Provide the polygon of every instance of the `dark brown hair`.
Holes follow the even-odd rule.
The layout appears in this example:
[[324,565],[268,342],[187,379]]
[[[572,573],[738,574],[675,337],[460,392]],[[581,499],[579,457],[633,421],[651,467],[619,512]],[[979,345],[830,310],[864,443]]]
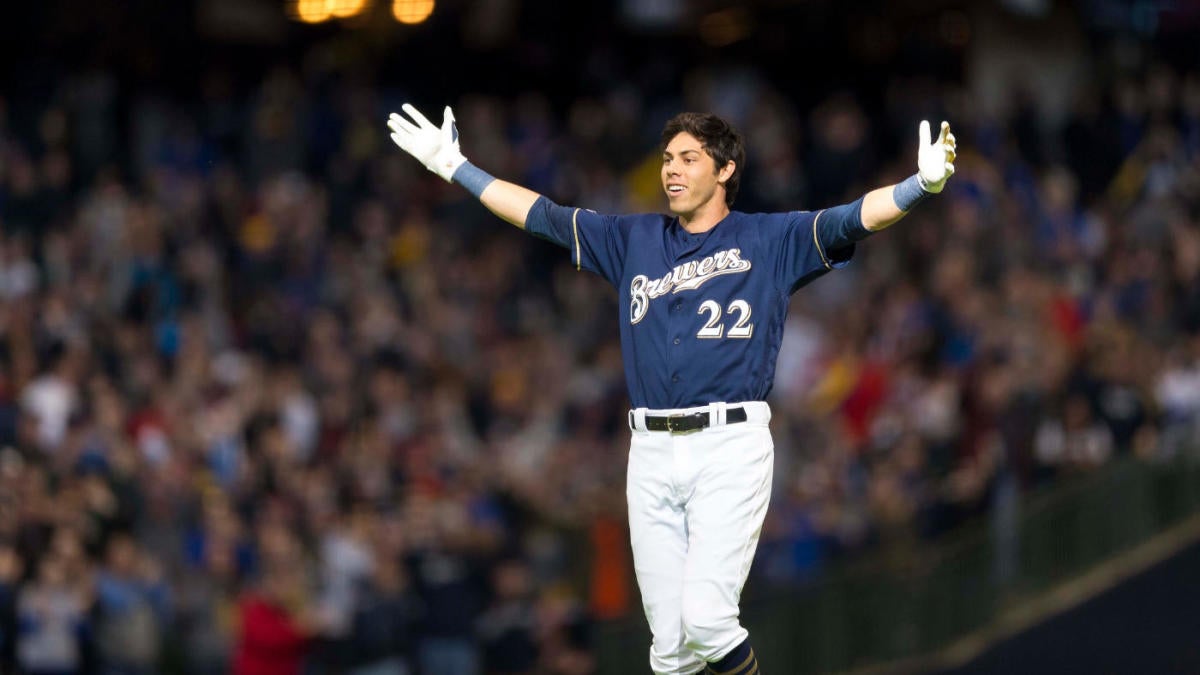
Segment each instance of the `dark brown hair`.
[[680,133],[685,132],[693,136],[701,142],[703,148],[714,160],[717,173],[731,160],[735,163],[734,171],[724,184],[726,193],[725,198],[726,205],[731,207],[738,192],[741,176],[745,161],[744,143],[741,134],[728,122],[719,116],[709,113],[684,112],[677,115],[668,121],[663,129],[661,141],[663,151],[673,138]]

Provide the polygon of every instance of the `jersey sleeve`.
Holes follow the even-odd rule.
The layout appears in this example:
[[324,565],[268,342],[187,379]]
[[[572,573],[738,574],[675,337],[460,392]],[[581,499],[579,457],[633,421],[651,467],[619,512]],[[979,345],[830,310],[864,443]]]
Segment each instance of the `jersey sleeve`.
[[780,234],[782,241],[771,243],[778,246],[776,273],[778,285],[793,292],[826,272],[843,267],[848,264],[855,251],[856,243],[870,234],[861,223],[861,199],[851,203],[817,211],[803,211],[781,214],[783,221]]
[[622,276],[629,228],[623,227],[619,216],[602,215],[586,209],[558,205],[543,196],[536,201],[526,219],[525,228],[529,233],[568,249],[576,269],[584,269],[599,274],[616,287]]

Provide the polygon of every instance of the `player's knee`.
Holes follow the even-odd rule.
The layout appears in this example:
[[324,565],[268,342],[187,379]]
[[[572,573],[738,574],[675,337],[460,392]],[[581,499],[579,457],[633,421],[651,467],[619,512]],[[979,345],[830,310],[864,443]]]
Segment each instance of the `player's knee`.
[[682,609],[682,623],[686,646],[701,657],[708,658],[726,647],[741,631],[738,615],[737,607],[721,600],[712,594],[699,593],[685,594]]

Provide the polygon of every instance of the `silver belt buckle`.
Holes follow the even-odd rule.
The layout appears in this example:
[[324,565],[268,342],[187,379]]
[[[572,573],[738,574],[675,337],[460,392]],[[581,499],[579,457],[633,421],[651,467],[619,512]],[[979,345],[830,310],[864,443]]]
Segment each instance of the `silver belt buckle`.
[[670,434],[675,435],[687,435],[702,430],[700,429],[683,429],[677,426],[676,427],[677,421],[681,421],[689,417],[689,415],[679,414],[667,415],[667,429]]

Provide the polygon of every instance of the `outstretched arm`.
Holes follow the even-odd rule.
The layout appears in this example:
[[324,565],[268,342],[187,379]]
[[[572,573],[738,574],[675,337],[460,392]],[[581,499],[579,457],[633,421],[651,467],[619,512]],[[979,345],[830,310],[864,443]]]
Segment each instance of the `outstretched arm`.
[[897,222],[916,205],[931,195],[941,192],[946,182],[953,173],[956,154],[956,142],[947,122],[943,122],[938,140],[931,142],[928,121],[922,121],[919,132],[918,172],[902,182],[873,190],[855,201],[823,210],[819,213],[814,226],[821,245],[831,252],[846,248],[858,241]]
[[942,122],[938,139],[932,142],[929,121],[922,121],[919,130],[918,171],[915,175],[897,184],[876,189],[864,196],[861,211],[861,219],[864,227],[871,232],[882,230],[900,220],[912,207],[932,194],[940,193],[949,177],[954,173],[954,163],[956,156],[956,141],[948,122]]
[[483,191],[479,197],[482,204],[497,216],[518,227],[524,229],[528,216],[533,205],[541,195],[525,187],[495,178]]
[[459,183],[479,199],[485,207],[502,219],[524,229],[531,208],[541,195],[524,187],[495,178],[469,162],[460,151],[454,115],[449,105],[445,108],[443,122],[439,129],[413,106],[406,103],[402,107],[408,118],[396,113],[389,115],[388,126],[392,131],[391,138],[398,146],[419,160],[430,170],[449,182]]

